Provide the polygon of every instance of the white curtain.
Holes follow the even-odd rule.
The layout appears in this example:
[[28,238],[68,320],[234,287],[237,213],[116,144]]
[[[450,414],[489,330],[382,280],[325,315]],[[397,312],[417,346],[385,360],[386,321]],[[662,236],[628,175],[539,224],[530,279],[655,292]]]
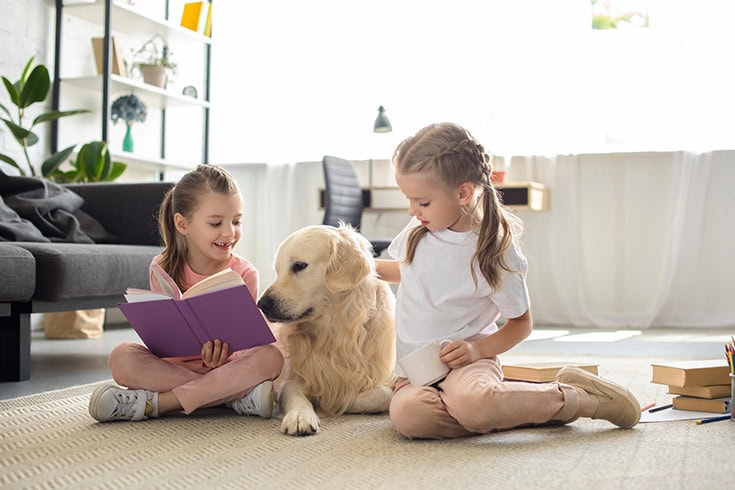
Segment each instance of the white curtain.
[[683,327],[712,327],[735,326],[735,260],[732,254],[735,238],[733,215],[735,211],[735,151],[717,151],[704,153],[666,152],[513,157],[510,161],[509,176],[511,180],[534,180],[550,187],[551,209],[545,212],[519,212],[526,224],[524,246],[529,258],[529,283],[532,299],[532,309],[536,323],[613,328],[662,326]]

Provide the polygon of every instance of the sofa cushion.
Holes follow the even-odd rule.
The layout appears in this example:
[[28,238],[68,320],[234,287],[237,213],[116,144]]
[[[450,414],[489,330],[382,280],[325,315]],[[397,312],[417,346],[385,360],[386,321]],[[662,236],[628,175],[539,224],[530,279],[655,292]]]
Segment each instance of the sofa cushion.
[[17,301],[23,302],[29,300],[33,295],[36,284],[35,267],[35,261],[33,255],[28,251],[24,249],[8,243],[0,243],[0,287],[0,300],[8,302]]
[[86,244],[64,243],[55,243],[51,244],[24,242],[18,242],[14,244],[28,250],[36,259],[36,289],[32,299],[42,301],[57,301],[93,297],[122,296],[128,287],[149,288],[149,277],[148,268],[153,257],[161,252],[161,247],[138,245]]

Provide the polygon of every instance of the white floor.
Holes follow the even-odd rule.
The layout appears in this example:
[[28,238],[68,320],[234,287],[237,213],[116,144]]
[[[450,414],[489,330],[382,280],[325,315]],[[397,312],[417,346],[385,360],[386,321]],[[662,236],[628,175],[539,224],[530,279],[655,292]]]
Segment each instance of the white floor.
[[[538,326],[527,340],[511,352],[522,354],[581,354],[646,357],[665,356],[689,358],[716,358],[724,355],[724,345],[729,342],[735,330],[669,329],[655,329],[643,331],[630,330],[614,331],[594,329],[563,329]],[[30,381],[0,383],[0,399],[7,399],[110,379],[106,358],[114,346],[127,341],[139,341],[137,336],[128,326],[107,327],[102,339],[84,340],[47,340],[41,330],[33,333],[31,352],[32,364]]]

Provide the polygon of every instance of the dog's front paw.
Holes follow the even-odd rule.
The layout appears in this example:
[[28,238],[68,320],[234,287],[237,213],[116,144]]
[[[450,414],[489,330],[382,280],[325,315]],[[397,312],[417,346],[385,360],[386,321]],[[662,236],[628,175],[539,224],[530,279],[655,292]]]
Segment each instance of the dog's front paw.
[[312,435],[319,431],[320,419],[313,410],[305,410],[301,411],[297,410],[292,410],[284,415],[281,426],[281,431],[288,435],[297,436]]

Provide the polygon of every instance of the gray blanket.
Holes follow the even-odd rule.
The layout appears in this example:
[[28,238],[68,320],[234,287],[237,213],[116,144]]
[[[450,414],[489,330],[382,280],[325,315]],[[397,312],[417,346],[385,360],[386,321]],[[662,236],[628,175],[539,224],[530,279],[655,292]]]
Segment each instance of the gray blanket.
[[84,243],[107,242],[114,241],[114,237],[107,233],[99,223],[80,209],[84,203],[83,198],[65,187],[42,178],[15,176],[9,176],[0,169],[0,241],[69,242]]

